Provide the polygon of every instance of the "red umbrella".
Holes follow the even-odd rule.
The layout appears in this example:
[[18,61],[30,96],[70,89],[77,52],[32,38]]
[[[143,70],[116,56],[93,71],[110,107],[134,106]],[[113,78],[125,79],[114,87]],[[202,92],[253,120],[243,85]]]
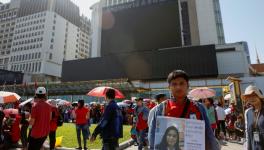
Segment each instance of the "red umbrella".
[[88,96],[101,97],[105,97],[106,91],[109,89],[114,89],[115,91],[116,96],[114,97],[117,99],[122,99],[126,97],[118,90],[110,87],[98,87],[96,88],[95,88],[88,93],[87,94]]

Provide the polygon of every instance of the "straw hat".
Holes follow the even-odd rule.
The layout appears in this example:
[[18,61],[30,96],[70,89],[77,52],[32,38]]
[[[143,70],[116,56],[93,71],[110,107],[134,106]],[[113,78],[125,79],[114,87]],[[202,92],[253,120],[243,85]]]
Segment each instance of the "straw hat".
[[250,86],[247,87],[244,94],[242,95],[242,99],[244,99],[245,101],[246,97],[247,96],[251,96],[249,95],[256,94],[260,99],[264,100],[264,96],[261,91],[260,89],[259,89],[255,86],[250,85]]

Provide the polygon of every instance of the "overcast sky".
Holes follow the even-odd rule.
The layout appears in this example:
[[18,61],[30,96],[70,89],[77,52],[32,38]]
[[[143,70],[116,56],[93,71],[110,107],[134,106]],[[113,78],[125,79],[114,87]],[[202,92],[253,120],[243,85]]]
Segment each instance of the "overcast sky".
[[[258,51],[260,56],[260,60],[264,63],[264,25],[263,12],[264,0],[220,0],[222,15],[224,27],[226,42],[247,41],[249,46],[251,57],[252,63],[256,63],[256,57],[255,46]],[[85,15],[89,18],[91,18],[91,12],[90,8],[94,3],[100,0],[73,0],[80,8],[81,14]],[[0,0],[0,1],[5,3],[11,0]]]

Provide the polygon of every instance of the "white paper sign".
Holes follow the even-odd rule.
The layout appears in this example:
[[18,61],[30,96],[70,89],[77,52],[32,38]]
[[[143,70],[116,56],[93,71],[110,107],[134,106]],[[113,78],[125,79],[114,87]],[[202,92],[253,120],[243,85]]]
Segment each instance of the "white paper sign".
[[157,120],[155,135],[155,150],[205,150],[205,125],[204,121],[192,119],[190,119],[174,118],[170,117],[159,116],[158,115]]

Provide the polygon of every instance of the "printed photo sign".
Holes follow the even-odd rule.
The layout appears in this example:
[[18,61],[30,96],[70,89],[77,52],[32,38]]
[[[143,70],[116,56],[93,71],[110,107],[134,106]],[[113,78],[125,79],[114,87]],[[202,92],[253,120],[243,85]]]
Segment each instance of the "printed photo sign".
[[205,125],[204,121],[192,119],[173,118],[171,117],[158,116],[155,134],[155,150],[205,150]]

